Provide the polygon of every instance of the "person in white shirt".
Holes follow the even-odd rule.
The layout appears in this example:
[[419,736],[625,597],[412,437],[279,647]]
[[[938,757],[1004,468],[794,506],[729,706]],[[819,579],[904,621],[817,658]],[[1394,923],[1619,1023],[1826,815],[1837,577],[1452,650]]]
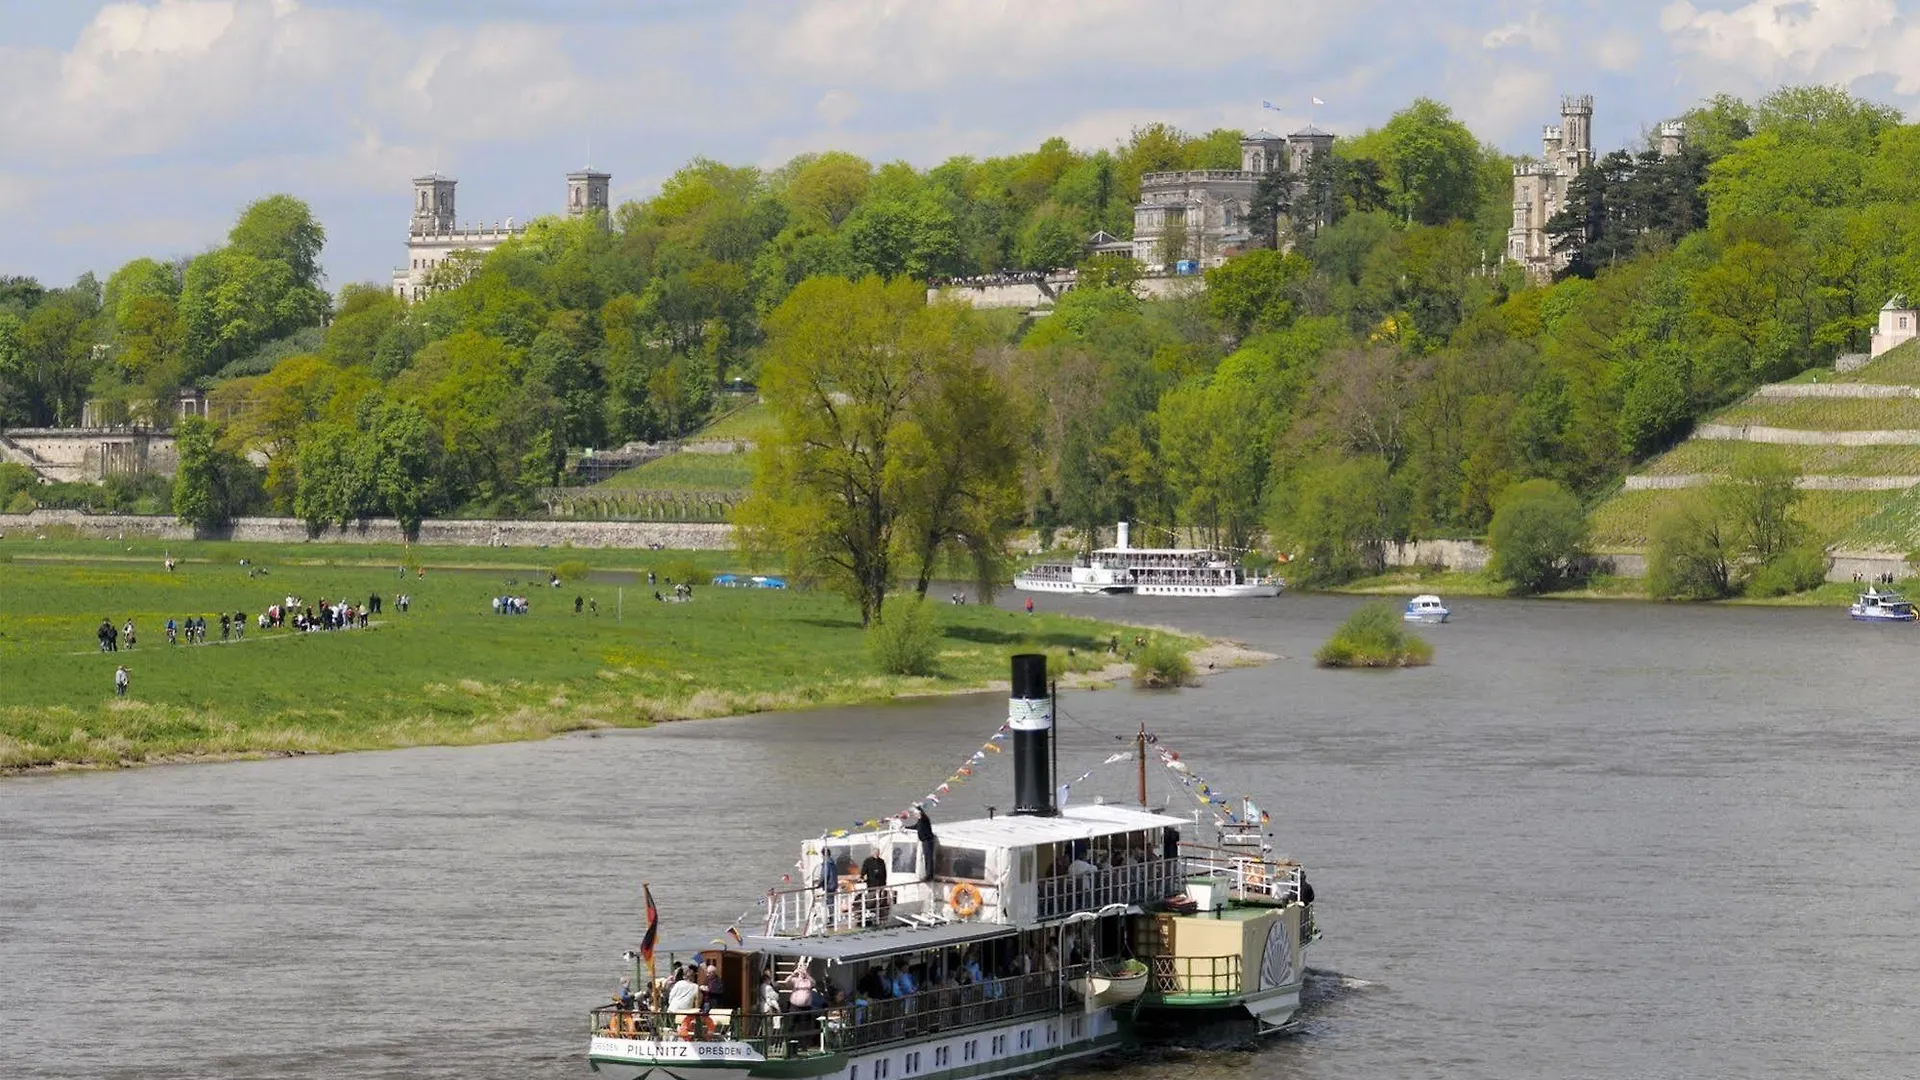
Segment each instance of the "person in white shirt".
[[686,977],[675,983],[669,991],[668,1007],[670,1011],[677,1014],[698,1012],[700,1005],[702,989],[697,979],[692,977]]

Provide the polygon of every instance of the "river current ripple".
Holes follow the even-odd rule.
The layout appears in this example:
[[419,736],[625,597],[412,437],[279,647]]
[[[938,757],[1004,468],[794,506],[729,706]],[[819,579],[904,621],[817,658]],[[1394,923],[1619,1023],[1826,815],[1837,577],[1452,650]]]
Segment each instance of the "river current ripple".
[[[1306,657],[1356,601],[1292,596],[1231,603],[1047,598],[1046,605],[1226,635],[1284,658],[1177,693],[1071,693],[1063,699],[1061,770],[1071,776],[1102,758],[1144,718],[1220,789],[1253,792],[1273,811],[1278,848],[1310,866],[1324,932],[1301,1033],[1246,1052],[1160,1055],[1101,1066],[1137,1080],[1392,1077],[1896,1077],[1920,1071],[1920,860],[1913,665],[1920,630],[1852,625],[1841,612],[1464,600],[1453,625],[1425,630],[1439,652],[1433,668],[1393,673],[1317,672]],[[1005,707],[992,695],[689,724],[507,746],[409,751],[0,780],[0,1074],[9,1077],[559,1078],[584,1076],[585,1009],[607,997],[641,928],[640,882],[652,882],[668,937],[717,932],[788,869],[799,837],[903,807],[937,783],[999,724]],[[1011,800],[1010,763],[998,758],[935,819]]]

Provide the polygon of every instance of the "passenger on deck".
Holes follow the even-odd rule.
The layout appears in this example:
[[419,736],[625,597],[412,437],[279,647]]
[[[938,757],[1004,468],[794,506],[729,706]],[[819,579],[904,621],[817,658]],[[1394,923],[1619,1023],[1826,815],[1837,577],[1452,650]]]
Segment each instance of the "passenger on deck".
[[770,970],[763,974],[756,1004],[759,1011],[766,1016],[773,1017],[780,1015],[782,1011],[782,997],[774,983],[773,974]]
[[891,896],[887,886],[888,867],[879,847],[874,845],[860,867],[860,877],[866,893],[862,898],[864,925],[884,924],[890,918]]
[[675,1014],[691,1014],[701,1009],[702,990],[698,980],[682,972],[682,977],[671,985],[668,998],[668,1009]]
[[622,1009],[634,1009],[636,999],[631,987],[631,977],[623,977],[620,982],[617,1000]]
[[891,989],[887,977],[880,968],[869,966],[858,982],[856,988],[869,999],[877,1000],[891,997]]
[[916,807],[918,814],[915,824],[915,831],[921,848],[922,860],[922,876],[924,880],[932,880],[934,875],[936,844],[936,840],[931,820],[924,807]]

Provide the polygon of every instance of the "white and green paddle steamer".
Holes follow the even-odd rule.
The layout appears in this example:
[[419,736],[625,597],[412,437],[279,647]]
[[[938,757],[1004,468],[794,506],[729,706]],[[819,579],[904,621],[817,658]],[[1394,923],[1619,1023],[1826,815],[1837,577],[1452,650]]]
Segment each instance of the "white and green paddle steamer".
[[[1044,655],[1014,656],[1009,723],[1015,762],[1016,809],[1009,815],[942,823],[931,847],[899,818],[890,827],[808,840],[801,847],[802,884],[769,892],[763,926],[697,950],[717,966],[721,989],[714,999],[676,1011],[666,981],[646,976],[635,953],[634,1001],[592,1009],[589,1067],[610,1080],[963,1080],[1024,1073],[1142,1041],[1214,1041],[1284,1030],[1300,1003],[1307,946],[1315,940],[1310,888],[1299,865],[1259,849],[1184,841],[1197,822],[1145,809],[1147,757],[1184,769],[1142,729],[1133,755],[1139,762],[1141,805],[1058,805],[1051,766],[1053,711]],[[671,963],[694,950],[665,950]]]

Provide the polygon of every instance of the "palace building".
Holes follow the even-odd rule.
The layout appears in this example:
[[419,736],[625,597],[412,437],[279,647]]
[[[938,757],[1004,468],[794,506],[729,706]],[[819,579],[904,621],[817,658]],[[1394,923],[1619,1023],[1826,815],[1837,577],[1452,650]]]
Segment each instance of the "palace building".
[[[413,207],[407,238],[408,265],[394,268],[391,287],[396,296],[408,302],[420,299],[432,290],[432,272],[457,250],[483,254],[525,232],[525,225],[516,226],[512,218],[493,223],[460,223],[456,214],[456,179],[435,173],[413,179]],[[567,174],[566,217],[579,217],[595,211],[610,212],[610,174],[588,168]]]

